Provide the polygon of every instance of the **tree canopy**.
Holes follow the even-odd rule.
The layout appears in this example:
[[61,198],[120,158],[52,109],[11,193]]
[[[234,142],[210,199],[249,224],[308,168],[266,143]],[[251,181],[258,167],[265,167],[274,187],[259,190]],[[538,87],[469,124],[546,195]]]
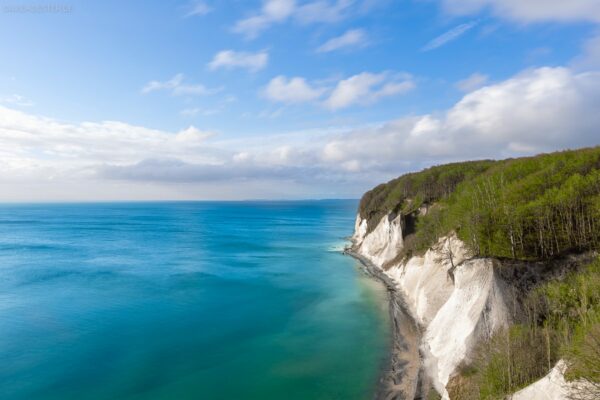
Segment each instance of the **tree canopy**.
[[[476,255],[518,259],[547,259],[572,252],[579,252],[598,249],[600,244],[600,146],[522,158],[494,161],[479,161],[449,164],[433,167],[417,173],[407,174],[375,188],[364,195],[360,204],[360,216],[368,219],[370,230],[388,212],[400,213],[404,216],[415,216],[417,220],[415,236],[410,242],[413,252],[427,249],[440,237],[454,230]],[[415,212],[423,204],[431,206],[425,216]]]

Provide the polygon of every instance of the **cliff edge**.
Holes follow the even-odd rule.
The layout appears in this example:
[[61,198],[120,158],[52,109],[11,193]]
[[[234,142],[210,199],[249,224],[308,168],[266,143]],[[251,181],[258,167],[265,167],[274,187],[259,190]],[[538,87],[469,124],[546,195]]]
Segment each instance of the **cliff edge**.
[[[600,293],[600,267],[584,267],[594,262],[600,241],[600,147],[520,159],[450,164],[403,176],[367,192],[361,201],[352,238],[352,251],[373,265],[387,278],[402,297],[404,306],[418,327],[420,368],[443,399],[497,398],[565,400],[583,386],[595,396],[598,376],[574,372],[577,358],[572,350],[600,330]],[[560,293],[560,284],[579,293],[568,305]],[[551,397],[543,397],[549,387],[555,387]],[[592,283],[577,288],[585,279]],[[600,367],[600,360],[592,360],[593,365]]]

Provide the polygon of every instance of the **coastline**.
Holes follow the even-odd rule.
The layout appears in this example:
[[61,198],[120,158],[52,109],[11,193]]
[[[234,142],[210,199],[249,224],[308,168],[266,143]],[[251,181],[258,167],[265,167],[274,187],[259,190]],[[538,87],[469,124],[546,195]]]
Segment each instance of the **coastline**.
[[425,398],[430,386],[423,368],[422,358],[419,349],[421,333],[420,328],[408,310],[403,295],[395,286],[394,281],[379,268],[363,256],[353,251],[351,247],[343,249],[343,254],[351,256],[360,262],[369,276],[380,281],[386,286],[389,300],[389,309],[392,333],[392,340],[388,364],[384,370],[379,381],[379,385],[374,396],[375,400],[409,400]]

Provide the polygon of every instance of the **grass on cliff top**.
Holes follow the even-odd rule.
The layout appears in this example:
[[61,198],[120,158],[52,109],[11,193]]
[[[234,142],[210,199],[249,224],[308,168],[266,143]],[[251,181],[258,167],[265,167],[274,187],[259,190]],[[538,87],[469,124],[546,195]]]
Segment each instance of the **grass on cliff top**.
[[425,216],[417,215],[415,232],[407,241],[407,255],[427,249],[440,237],[454,230],[476,255],[528,260],[554,258],[565,254],[600,249],[600,147],[595,147],[500,161],[480,161],[450,164],[430,168],[418,173],[408,174],[377,187],[365,194],[360,203],[360,213],[363,218],[368,218],[370,230],[389,212],[400,213],[409,219],[421,205],[434,205]]
[[364,194],[360,202],[359,210],[361,217],[367,219],[372,230],[382,217],[392,211],[407,214],[416,210],[423,204],[430,204],[448,196],[453,193],[459,183],[469,179],[483,172],[493,165],[495,161],[485,160],[447,164],[433,167],[414,173],[408,173],[386,183],[378,186]]

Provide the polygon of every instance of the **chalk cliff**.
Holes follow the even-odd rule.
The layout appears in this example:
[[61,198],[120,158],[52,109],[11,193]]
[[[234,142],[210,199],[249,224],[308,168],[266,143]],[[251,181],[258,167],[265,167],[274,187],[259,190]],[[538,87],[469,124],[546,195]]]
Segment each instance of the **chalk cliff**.
[[366,220],[357,215],[353,243],[353,251],[370,261],[392,280],[396,288],[404,296],[406,304],[414,319],[421,326],[420,350],[423,366],[432,384],[444,399],[448,399],[447,384],[459,365],[469,358],[472,349],[483,338],[487,338],[497,330],[509,326],[510,317],[505,285],[496,272],[499,261],[491,258],[472,258],[465,244],[453,234],[442,238],[422,255],[396,260],[403,248],[402,217],[392,214],[383,217],[369,233]]

